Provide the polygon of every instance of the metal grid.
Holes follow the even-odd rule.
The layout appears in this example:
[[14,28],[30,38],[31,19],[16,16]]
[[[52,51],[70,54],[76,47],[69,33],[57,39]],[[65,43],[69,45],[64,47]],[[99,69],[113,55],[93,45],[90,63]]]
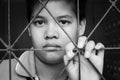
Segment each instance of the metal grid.
[[[74,58],[74,57],[78,55],[79,56],[84,52],[84,48],[81,49],[77,47],[77,45],[70,37],[66,32],[59,24],[51,13],[48,9],[47,9],[46,4],[50,1],[48,0],[47,1],[45,4],[40,0],[39,1],[42,6],[42,9],[41,8],[38,12],[31,20],[24,29],[21,33],[13,43],[12,45],[11,42],[11,35],[10,30],[11,32],[10,27],[10,0],[8,0],[8,44],[4,43],[6,42],[4,41],[3,40],[0,36],[0,42],[2,42],[2,44],[7,48],[5,49],[0,49],[0,51],[6,51],[5,55],[4,55],[0,61],[1,64],[2,62],[7,55],[9,54],[9,80],[12,80],[11,71],[11,56],[13,56],[19,63],[21,65],[31,78],[33,80],[34,80],[34,79],[31,74],[24,66],[19,60],[13,51],[17,51],[26,50],[30,51],[41,50],[39,49],[15,49],[13,48],[14,46],[18,41],[24,33],[29,27],[41,11],[42,11],[43,8],[46,9],[47,11],[58,25],[63,31],[71,41],[74,45],[76,49],[75,55],[69,62]],[[99,26],[110,11],[113,7],[114,8],[120,13],[120,9],[116,6],[117,0],[109,0],[109,1],[111,4],[107,11],[105,13],[99,21],[95,26],[92,31],[91,31],[87,37],[87,41]],[[87,60],[92,66],[99,75],[100,76],[102,80],[105,80],[104,76],[100,73],[97,69],[89,59],[87,59]],[[79,20],[80,18],[79,13],[80,15],[79,10],[79,0],[77,0],[77,18],[78,24],[79,26]],[[118,49],[120,50],[120,47],[107,47],[102,49],[107,50],[117,50],[115,49],[119,50]],[[69,64],[70,63],[68,63],[60,73],[57,77],[56,80],[58,80],[61,75],[62,75],[66,68]],[[79,75],[80,73],[80,65],[79,67]],[[81,76],[79,76],[79,80],[81,80]],[[80,62],[80,56],[79,58],[79,64]]]

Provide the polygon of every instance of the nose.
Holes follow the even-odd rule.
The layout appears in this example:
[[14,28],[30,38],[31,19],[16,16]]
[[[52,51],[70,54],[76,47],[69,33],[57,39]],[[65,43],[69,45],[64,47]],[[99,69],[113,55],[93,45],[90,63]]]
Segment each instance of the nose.
[[47,27],[46,31],[45,32],[44,37],[46,40],[51,39],[58,39],[59,38],[59,34],[58,25],[55,23],[50,23]]

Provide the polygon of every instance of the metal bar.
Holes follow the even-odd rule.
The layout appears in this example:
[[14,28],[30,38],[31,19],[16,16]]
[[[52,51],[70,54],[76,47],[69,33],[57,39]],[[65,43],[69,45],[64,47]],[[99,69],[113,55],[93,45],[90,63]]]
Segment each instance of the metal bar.
[[105,48],[101,48],[104,50],[120,50],[120,47],[107,47]]
[[0,51],[7,51],[9,49],[0,49]]
[[105,80],[106,80],[104,77],[98,70],[91,61],[87,58],[86,57],[87,60],[91,65],[100,77],[100,79]]
[[4,59],[8,54],[9,53],[5,53],[5,54],[0,61],[0,65],[2,63]]
[[[11,51],[27,51],[25,50],[30,51],[48,51],[44,49],[11,49]],[[65,51],[65,49],[60,49],[57,51]]]
[[[106,48],[102,48],[99,50],[120,50],[120,47],[107,47]],[[77,48],[80,50],[83,50],[84,52],[84,49]],[[105,54],[107,54],[106,52]],[[94,50],[95,50],[95,49],[94,48]],[[109,53],[108,52],[108,54],[109,54]]]
[[[43,49],[29,49],[25,48],[23,49],[11,49],[11,51],[27,51],[25,50],[30,51],[40,51],[38,50],[43,51],[47,51]],[[120,47],[104,47],[106,48],[101,48],[104,50],[120,50]],[[0,51],[8,51],[8,49],[0,49]],[[60,51],[65,51],[65,49],[59,49],[61,50],[57,50]],[[83,49],[78,48],[78,49],[83,50]]]
[[81,80],[81,67],[80,56],[81,55],[79,51],[78,53],[78,59],[79,69],[78,73],[79,73],[78,77],[79,75],[78,80]]
[[112,4],[103,16],[96,25],[90,33],[87,38],[88,40],[94,32],[98,27],[103,20],[109,12],[113,6]]
[[1,37],[0,40],[2,42],[5,47],[9,46],[2,40],[2,39]]
[[9,55],[9,80],[12,80],[12,76],[11,67],[12,67],[11,62],[11,51],[8,51]]
[[10,0],[8,0],[8,43],[9,47],[11,44],[11,40],[10,27]]
[[[102,48],[99,50],[120,50],[120,47],[107,47],[106,48]],[[77,48],[80,50],[84,50],[85,49]],[[95,49],[94,48],[94,50],[95,50]]]
[[116,5],[114,6],[116,10],[120,13],[120,9],[118,9],[118,7]]
[[[11,40],[10,27],[10,0],[8,0],[8,48],[9,48],[11,44]],[[11,51],[9,50],[7,51],[9,55],[9,80],[12,80],[12,73],[11,66],[12,68],[11,61]]]
[[[80,11],[79,8],[80,10],[79,0],[77,0],[77,28],[79,28],[80,22]],[[78,80],[81,80],[81,69],[80,56],[80,52],[76,52],[78,53],[78,64],[79,68],[78,75],[79,73],[78,77]],[[79,37],[79,32],[77,31],[78,39]]]

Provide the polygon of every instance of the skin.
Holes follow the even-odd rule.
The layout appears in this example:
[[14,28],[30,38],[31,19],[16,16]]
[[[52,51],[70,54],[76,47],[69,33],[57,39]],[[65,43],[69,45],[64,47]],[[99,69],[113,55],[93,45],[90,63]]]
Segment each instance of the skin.
[[[37,73],[41,80],[54,80],[57,75],[68,62],[74,55],[75,54],[71,51],[74,49],[74,45],[72,44],[70,40],[66,35],[60,28],[50,15],[44,8],[35,20],[31,25],[29,29],[29,34],[31,37],[33,43],[33,47],[36,49],[44,49],[44,51],[35,51],[36,59],[36,65]],[[82,24],[78,26],[80,27],[77,26],[77,19],[70,5],[66,3],[66,2],[62,0],[63,1],[49,1],[46,7],[48,8],[48,9],[61,26],[64,29],[74,42],[78,43],[78,47],[81,48],[85,47],[85,52],[83,56],[82,54],[80,58],[81,60],[81,80],[99,80],[99,77],[91,66],[86,60],[85,58],[89,58],[98,69],[102,74],[103,66],[104,51],[100,49],[104,47],[102,43],[98,43],[95,45],[94,41],[87,41],[87,38],[84,36],[82,36],[84,32],[85,28],[86,27]],[[71,80],[78,80],[78,57],[75,57],[73,61],[72,60],[67,68],[67,73],[69,76]],[[33,16],[35,15],[41,6],[39,5],[34,11],[32,15]],[[65,51],[59,51],[59,49],[65,49]],[[95,54],[96,50],[95,49],[99,50],[98,51],[97,55]],[[55,45],[57,45],[60,47],[55,47]],[[65,77],[63,75],[61,79]],[[46,45],[47,45],[47,47],[43,47]],[[78,37],[78,36],[80,36],[79,40]]]

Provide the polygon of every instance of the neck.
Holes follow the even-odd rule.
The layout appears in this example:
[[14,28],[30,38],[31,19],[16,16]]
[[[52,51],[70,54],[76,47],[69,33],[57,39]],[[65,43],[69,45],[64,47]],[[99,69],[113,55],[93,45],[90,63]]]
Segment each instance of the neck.
[[[64,67],[64,63],[59,64],[55,65],[52,65],[46,64],[42,62],[36,57],[35,58],[36,73],[37,75],[40,79],[41,80],[55,80],[56,78],[62,70]],[[61,78],[62,80],[66,77],[65,73],[66,74],[65,72],[64,75],[61,76]]]

